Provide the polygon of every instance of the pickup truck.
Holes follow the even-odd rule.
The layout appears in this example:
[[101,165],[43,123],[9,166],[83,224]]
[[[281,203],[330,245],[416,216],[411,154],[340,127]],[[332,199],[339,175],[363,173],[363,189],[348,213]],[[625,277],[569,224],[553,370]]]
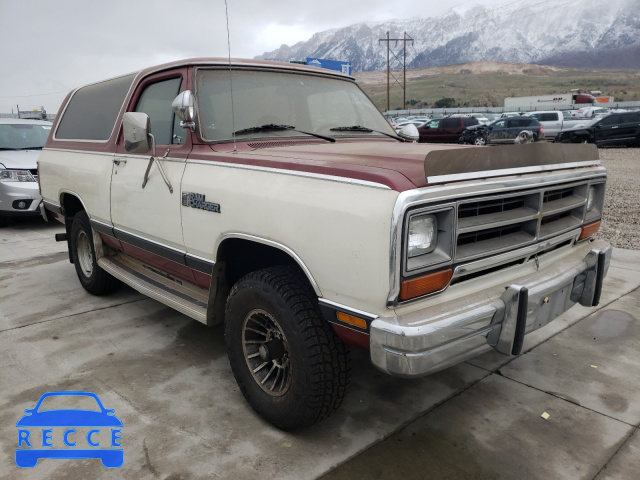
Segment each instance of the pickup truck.
[[48,218],[63,222],[67,232],[56,237],[66,243],[80,283],[92,295],[112,294],[122,282],[206,325],[222,324],[231,369],[246,400],[263,417],[284,431],[308,427],[337,410],[350,385],[350,348],[368,349],[372,364],[387,374],[408,378],[431,374],[492,349],[508,356],[521,354],[525,335],[548,324],[574,304],[597,306],[612,250],[606,241],[593,239],[602,218],[606,176],[594,145],[531,144],[512,149],[451,145],[426,145],[401,139],[349,75],[308,66],[254,60],[196,59],[165,64],[76,89],[67,96],[39,159],[40,187]]
[[525,115],[536,118],[543,126],[544,136],[547,139],[554,139],[559,131],[577,126],[586,123],[589,119],[584,118],[566,119],[561,111],[536,111],[527,113]]

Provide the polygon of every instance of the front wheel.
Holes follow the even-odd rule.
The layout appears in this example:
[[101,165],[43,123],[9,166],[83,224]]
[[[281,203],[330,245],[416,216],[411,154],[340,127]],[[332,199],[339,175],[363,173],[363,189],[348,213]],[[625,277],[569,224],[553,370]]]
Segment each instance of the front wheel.
[[85,211],[80,211],[74,216],[70,233],[70,246],[73,260],[79,281],[85,290],[95,295],[102,295],[110,293],[116,290],[121,286],[121,282],[98,266],[96,258],[92,231],[88,216]]
[[227,303],[225,321],[225,338],[230,364],[237,382],[245,398],[258,414],[277,427],[288,431],[308,427],[332,414],[340,405],[347,393],[350,382],[350,359],[348,347],[340,341],[331,327],[322,317],[313,293],[302,276],[290,267],[272,267],[250,273],[238,281],[231,290]]
[[473,140],[473,144],[479,146],[483,146],[487,144],[487,142],[486,137],[485,137],[481,135],[477,135]]

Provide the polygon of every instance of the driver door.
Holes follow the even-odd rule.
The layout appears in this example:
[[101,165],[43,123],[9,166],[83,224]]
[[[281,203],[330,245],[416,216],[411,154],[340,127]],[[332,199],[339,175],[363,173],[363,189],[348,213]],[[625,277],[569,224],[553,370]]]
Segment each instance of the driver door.
[[[116,236],[121,241],[125,252],[144,261],[154,258],[156,264],[161,258],[180,263],[184,261],[184,242],[182,233],[180,185],[187,157],[191,150],[191,140],[185,129],[181,128],[171,106],[173,99],[186,87],[187,69],[180,69],[152,76],[141,82],[131,99],[127,112],[143,112],[149,115],[152,134],[156,144],[156,158],[151,164],[152,150],[142,154],[129,154],[125,149],[122,131],[119,137],[113,168],[111,187],[111,216]],[[161,174],[160,166],[166,175],[170,187]],[[146,185],[142,187],[148,167],[148,179]],[[171,270],[171,262],[167,262],[167,270]]]

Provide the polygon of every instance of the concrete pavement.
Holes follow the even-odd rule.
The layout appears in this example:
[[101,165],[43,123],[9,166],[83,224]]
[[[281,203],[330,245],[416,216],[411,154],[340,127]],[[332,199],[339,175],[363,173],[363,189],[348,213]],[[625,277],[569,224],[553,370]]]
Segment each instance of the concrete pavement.
[[[553,323],[526,337],[524,354],[514,359],[491,353],[425,378],[409,381],[388,377],[371,367],[366,352],[354,351],[352,390],[339,411],[331,418],[300,434],[285,434],[262,421],[246,404],[235,383],[227,361],[221,327],[208,328],[127,288],[107,297],[93,297],[81,289],[63,243],[55,243],[52,236],[62,228],[29,219],[0,231],[0,478],[281,478],[285,479],[326,478],[636,478],[640,459],[640,251],[615,250],[599,308],[575,307]],[[123,421],[122,438],[125,459],[122,469],[105,469],[98,460],[41,460],[34,469],[18,469],[13,458],[17,445],[16,423],[44,392],[61,390],[92,391]]]

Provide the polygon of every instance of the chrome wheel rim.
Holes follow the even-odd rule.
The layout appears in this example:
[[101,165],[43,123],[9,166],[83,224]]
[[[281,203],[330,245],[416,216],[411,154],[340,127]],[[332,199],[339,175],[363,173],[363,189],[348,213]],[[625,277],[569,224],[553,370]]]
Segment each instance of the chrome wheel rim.
[[257,384],[267,393],[272,396],[281,396],[287,393],[291,384],[291,369],[288,344],[284,333],[275,318],[263,309],[253,310],[245,317],[242,328],[242,342],[244,355],[248,368]]
[[485,145],[486,143],[485,139],[482,137],[476,137],[474,141],[474,144],[477,145]]
[[85,231],[80,231],[77,236],[76,241],[76,246],[78,261],[81,270],[87,278],[91,277],[93,270],[93,257],[89,238]]

